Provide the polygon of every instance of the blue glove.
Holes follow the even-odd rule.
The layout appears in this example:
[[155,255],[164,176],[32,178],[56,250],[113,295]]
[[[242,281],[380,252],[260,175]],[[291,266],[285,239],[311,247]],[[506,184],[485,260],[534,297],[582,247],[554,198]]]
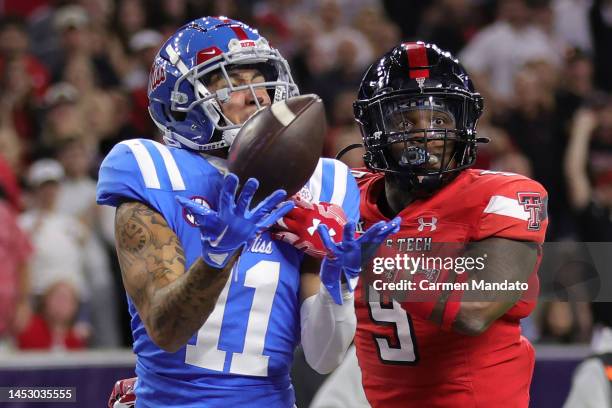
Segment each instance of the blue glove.
[[238,184],[238,177],[230,172],[224,179],[218,199],[217,211],[213,210],[181,196],[176,196],[177,202],[189,213],[194,217],[195,221],[201,232],[202,252],[202,258],[207,264],[216,268],[223,268],[231,258],[232,254],[244,245],[257,234],[268,228],[292,209],[294,205],[292,201],[283,202],[287,193],[283,190],[275,191],[265,199],[253,210],[249,210],[250,203],[259,185],[258,181],[253,178],[247,180],[238,199],[235,198]]
[[341,274],[344,274],[348,289],[352,293],[357,283],[358,277],[361,271],[361,265],[368,259],[362,259],[362,246],[365,245],[377,248],[389,235],[398,232],[401,219],[397,217],[389,222],[380,221],[371,227],[358,239],[354,239],[355,229],[355,222],[349,222],[344,226],[343,241],[337,244],[333,242],[325,225],[321,223],[317,229],[323,243],[328,251],[332,256],[326,256],[323,260],[320,272],[320,280],[327,289],[335,303],[342,305],[341,282]]

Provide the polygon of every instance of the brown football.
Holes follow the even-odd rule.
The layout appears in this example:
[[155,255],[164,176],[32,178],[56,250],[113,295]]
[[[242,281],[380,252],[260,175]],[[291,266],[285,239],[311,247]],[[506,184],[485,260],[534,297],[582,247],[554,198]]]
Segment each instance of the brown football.
[[228,169],[239,177],[241,185],[250,177],[256,178],[260,184],[253,203],[258,202],[277,189],[283,189],[287,191],[288,196],[295,194],[305,185],[314,171],[321,155],[326,131],[326,120],[323,102],[317,95],[310,94],[294,97],[271,105],[257,112],[244,123],[231,146],[228,158]]

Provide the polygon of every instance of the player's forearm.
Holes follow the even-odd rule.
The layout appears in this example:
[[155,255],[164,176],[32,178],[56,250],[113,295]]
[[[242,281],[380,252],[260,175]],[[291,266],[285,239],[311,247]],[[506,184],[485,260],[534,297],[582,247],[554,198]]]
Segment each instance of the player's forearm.
[[306,299],[303,303],[300,311],[302,328],[301,332],[302,344],[306,360],[313,369],[322,374],[326,374],[338,367],[343,360],[345,354],[353,339],[356,328],[356,320],[353,293],[343,290],[343,304],[339,305],[335,303],[325,288],[321,285],[319,293]]
[[[538,249],[535,243],[517,241],[500,238],[490,238],[477,244],[468,252],[469,256],[475,257],[487,255],[487,262],[484,269],[472,275],[468,280],[468,287],[473,287],[471,281],[482,281],[493,284],[501,284],[507,281],[527,283],[530,277],[536,270]],[[521,297],[523,293],[520,289],[503,291],[491,290],[485,290],[471,291],[462,297],[459,309],[453,324],[453,329],[458,332],[469,335],[479,335],[488,329],[490,325],[512,308]]]
[[232,268],[239,255],[237,252],[229,263],[222,269],[213,268],[198,258],[187,272],[171,284],[157,290],[151,298],[146,324],[148,333],[152,340],[161,348],[169,352],[175,352],[185,345],[192,336],[205,322],[215,307],[216,302],[228,279]]

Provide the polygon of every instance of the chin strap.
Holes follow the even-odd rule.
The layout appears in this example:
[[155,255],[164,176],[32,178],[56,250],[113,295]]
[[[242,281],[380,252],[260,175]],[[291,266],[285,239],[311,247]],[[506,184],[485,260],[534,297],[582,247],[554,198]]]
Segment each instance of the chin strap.
[[345,147],[338,152],[335,157],[336,160],[340,160],[341,158],[342,157],[351,150],[353,150],[357,148],[361,148],[365,146],[361,143],[357,143],[355,144],[351,144]]

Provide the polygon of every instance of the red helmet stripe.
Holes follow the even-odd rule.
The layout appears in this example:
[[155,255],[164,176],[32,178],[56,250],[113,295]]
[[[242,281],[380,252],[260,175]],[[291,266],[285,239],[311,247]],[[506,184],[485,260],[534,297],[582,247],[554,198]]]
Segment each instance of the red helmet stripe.
[[237,37],[240,41],[244,40],[248,40],[248,36],[247,34],[242,27],[236,24],[231,24],[230,19],[220,18],[221,21],[225,23],[230,24],[229,26],[234,32]]
[[[422,78],[429,78],[429,69],[427,68],[429,64],[426,47],[423,43],[410,42],[408,43],[404,43],[407,52],[407,56],[408,62],[410,68],[409,73],[411,79]],[[413,69],[415,68],[424,68],[422,69]]]

